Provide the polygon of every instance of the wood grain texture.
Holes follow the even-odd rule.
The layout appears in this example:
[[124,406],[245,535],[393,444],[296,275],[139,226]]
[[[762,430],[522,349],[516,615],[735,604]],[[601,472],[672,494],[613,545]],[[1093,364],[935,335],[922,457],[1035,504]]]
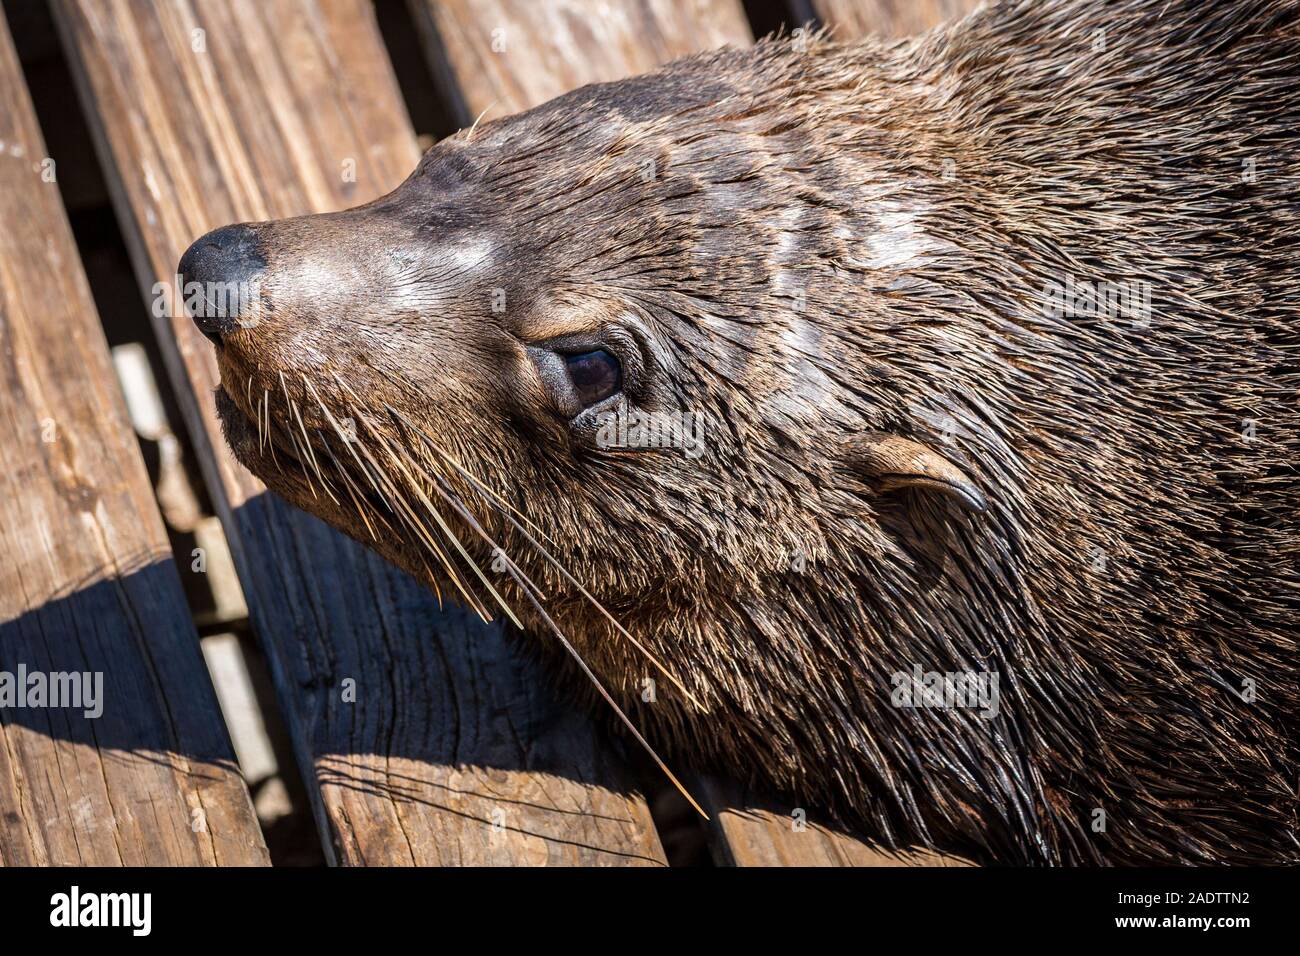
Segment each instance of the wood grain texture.
[[85,706],[6,706],[0,709],[0,865],[257,865],[269,862],[245,783],[240,776],[203,660],[149,480],[117,386],[98,319],[55,183],[42,178],[46,153],[3,16],[0,14],[0,672],[102,674],[102,715],[87,718]]
[[460,121],[466,125],[486,110],[489,119],[521,111],[588,83],[608,81],[642,73],[681,56],[726,45],[747,46],[753,41],[740,0],[457,0],[409,0],[432,64],[443,80]]
[[[209,393],[218,380],[210,347],[186,318],[159,318],[157,328],[249,600],[252,621],[264,645],[330,858],[346,864],[662,864],[663,855],[643,799],[631,792],[623,765],[589,721],[556,701],[544,676],[500,630],[438,608],[429,592],[368,551],[271,495],[230,457],[221,438]],[[398,185],[419,159],[415,142],[367,0],[166,0],[57,0],[55,11],[102,153],[143,287],[172,274],[181,253],[199,234],[222,224],[333,210],[360,203]]]
[[872,35],[885,38],[901,38],[923,32],[941,23],[957,19],[979,6],[981,0],[811,0],[811,6],[822,23],[834,27],[836,40],[849,40]]
[[921,850],[895,854],[863,842],[805,817],[797,821],[792,811],[782,809],[734,784],[708,779],[700,785],[713,818],[710,824],[711,839],[715,860],[720,865],[745,866],[816,866],[894,867],[907,866],[970,866],[965,860]]

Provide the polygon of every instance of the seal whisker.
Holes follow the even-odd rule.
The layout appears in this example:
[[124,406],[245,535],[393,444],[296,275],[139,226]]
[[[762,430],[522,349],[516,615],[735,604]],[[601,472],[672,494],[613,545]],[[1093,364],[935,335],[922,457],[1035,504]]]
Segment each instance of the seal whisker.
[[436,555],[466,601],[485,623],[489,623],[494,619],[484,604],[455,570],[450,556],[438,544],[432,532],[419,518],[404,497],[399,495],[394,500],[399,504],[399,510],[394,512],[405,525],[413,530],[424,545]]
[[272,434],[272,427],[269,390],[264,389],[265,429],[266,445],[271,455],[272,461],[278,472],[284,473],[279,463]]
[[[449,555],[440,548],[431,532],[392,482],[388,479],[390,500],[385,499],[385,503],[399,520],[414,531],[422,543],[437,556],[448,575],[471,608],[486,622],[493,620],[483,604],[457,573]],[[378,489],[378,477],[387,478],[387,474],[370,453],[365,444],[358,441],[357,446],[370,463],[371,469],[362,469],[368,480]],[[353,416],[375,435],[377,443],[382,442],[382,437],[366,417],[353,409]],[[445,524],[433,508],[431,512],[440,524]],[[459,549],[459,543],[447,528],[447,532]],[[482,577],[481,573],[467,556],[476,572]]]
[[255,413],[258,435],[258,441],[259,455],[263,450],[263,438],[261,405],[260,401],[255,404],[252,399],[251,386],[251,374],[246,377],[246,398],[248,405],[249,411]]
[[356,492],[355,484],[338,459],[329,443],[325,441],[325,449],[335,467],[356,510],[366,527],[373,541],[378,541],[378,537],[367,513],[369,509],[364,505]]
[[[511,557],[493,540],[440,476],[431,475],[435,480],[435,489],[473,530],[500,555],[507,569],[532,605],[604,699],[678,791],[706,821],[709,817],[684,786],[666,765],[594,674],[576,649],[542,605],[540,590]],[[508,520],[582,592],[652,663],[700,709],[704,709],[696,698],[634,638],[551,556],[519,524],[507,515]]]
[[[306,464],[310,463],[312,470],[322,485],[323,489],[335,504],[339,504],[337,497],[333,494],[330,484],[323,474],[315,457],[313,448],[297,405],[289,395],[283,371],[280,371],[279,376],[288,411],[297,422],[302,434],[302,446],[292,431],[292,421],[286,429],[298,454],[299,459],[304,465],[304,474],[307,475]],[[315,488],[312,484],[313,495],[315,496]],[[310,475],[308,479],[310,485]]]
[[[306,462],[306,456],[302,449],[298,437],[290,430],[285,430],[294,449],[295,457],[301,462]],[[316,491],[315,484],[312,480],[310,472],[304,467],[302,473],[312,493],[313,497],[319,500],[319,496]]]
[[292,406],[292,410],[303,436],[303,442],[310,462],[315,473],[327,495],[338,504],[338,500],[332,492],[330,483],[321,470],[315,456],[313,447],[304,424],[298,407],[295,402]]
[[376,432],[377,442],[382,450],[386,451],[390,459],[405,475],[419,494],[422,503],[444,533],[502,609],[514,624],[522,629],[523,625],[512,610],[465,548],[459,539],[447,524],[441,514],[424,493],[400,459],[394,455],[390,445]]
[[[446,485],[441,476],[431,475],[434,481],[432,486],[462,519],[501,557],[504,567],[519,586],[526,598],[545,622],[597,691],[673,785],[699,814],[703,819],[708,820],[708,815],[660,757],[590,668],[581,655],[543,606],[540,589],[486,531],[464,504]],[[503,607],[519,627],[523,627],[503,603]],[[384,443],[392,456],[391,445]],[[462,548],[461,553],[469,558]],[[665,670],[665,675],[674,680]]]
[[675,787],[705,821],[709,820],[709,816],[659,756],[590,668],[545,609],[515,564],[507,556],[504,562],[506,569],[516,581],[536,612],[544,621],[567,652],[636,740]]
[[535,532],[553,544],[555,543],[543,530],[464,467],[452,456],[435,443],[424,431],[416,426],[404,415],[385,403],[385,409],[402,424],[413,432],[479,490],[482,495],[501,507],[509,510],[531,527]]
[[[554,555],[538,542],[509,512],[516,510],[487,490],[489,499],[509,510],[501,512],[503,517],[561,574],[564,579],[578,590],[602,616],[608,620],[620,635],[630,642],[636,649],[700,711],[707,710],[700,701],[686,687],[682,681],[666,668],[653,653],[631,634],[568,570]],[[445,459],[479,488],[480,484],[426,436],[415,429]],[[413,428],[401,415],[389,406],[385,406],[389,412]],[[434,476],[445,490],[445,483],[440,477]],[[526,522],[526,517],[519,515]]]
[[[314,497],[319,500],[314,484],[311,480],[311,476],[306,467],[308,457],[303,451],[295,434],[292,429],[291,424],[285,424],[284,430],[294,448],[295,456],[302,467],[303,474],[306,479]],[[285,401],[286,413],[286,420],[290,419],[287,410],[294,406],[289,394],[283,372],[279,372],[279,377]]]
[[[410,527],[412,521],[407,515],[399,514],[377,483],[374,473],[388,477],[386,473],[370,454],[364,444],[357,439],[356,443],[370,464],[370,469],[363,463],[337,421],[311,385],[304,377],[304,381],[323,412],[361,469],[367,480],[384,499],[390,510]],[[433,541],[421,523],[417,530],[424,542],[432,547],[440,562],[468,604],[487,622],[492,618],[456,572],[450,558]],[[360,421],[370,430],[378,436],[377,429],[354,407],[353,418]],[[335,383],[356,402],[358,396],[334,374]],[[430,580],[442,598],[435,577],[426,563],[422,562]],[[401,497],[389,478],[389,483],[395,499]]]
[[[322,400],[309,380],[304,376],[302,381],[342,443],[347,448],[373,490],[380,495],[386,506],[393,510],[386,496],[352,447],[352,443],[360,441],[354,436],[347,435],[328,407]],[[363,504],[364,496],[355,486],[347,470],[335,454],[329,442],[325,441],[325,447],[340,475],[347,484],[349,493],[358,511],[375,541],[379,540],[367,516],[367,507]],[[453,580],[464,594],[464,587],[455,573],[441,548],[434,549]],[[441,591],[435,575],[422,560],[429,580],[432,584],[441,608],[442,600]],[[373,516],[391,530],[391,526],[379,513]]]
[[269,390],[263,389],[263,399],[259,408],[259,453],[264,452],[266,442],[269,438],[270,421]]

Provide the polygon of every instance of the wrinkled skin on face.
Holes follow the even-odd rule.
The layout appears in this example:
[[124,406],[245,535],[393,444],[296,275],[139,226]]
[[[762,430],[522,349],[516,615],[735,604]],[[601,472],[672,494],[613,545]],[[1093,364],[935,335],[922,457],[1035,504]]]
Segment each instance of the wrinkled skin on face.
[[[676,758],[747,779],[894,847],[920,843],[1000,862],[1232,862],[1294,859],[1296,531],[1297,208],[1281,180],[1238,175],[1254,141],[1282,168],[1294,168],[1300,97],[1279,64],[1300,58],[1294,3],[1160,4],[1161,16],[1080,1],[998,7],[913,46],[772,43],[680,61],[646,77],[581,89],[522,115],[482,124],[438,144],[398,190],[357,210],[251,225],[264,266],[259,299],[221,340],[219,409],[234,453],[276,492],[360,540],[442,592],[499,613],[494,597],[449,540],[452,533],[530,634],[554,646],[518,579],[537,582],[546,611],[650,740]],[[1147,318],[1044,308],[1045,293],[1068,279],[1149,282],[1155,304]],[[898,676],[919,670],[996,679],[997,707],[898,707]],[[600,428],[622,414],[683,415],[698,439],[664,447],[611,447]],[[613,360],[618,388],[583,398],[571,362],[596,351]],[[1061,37],[1125,36],[1125,56],[1092,56]],[[1222,50],[1233,51],[1233,82],[1207,111],[1199,94],[1224,84]],[[1242,444],[1242,419],[1267,422],[1267,440]],[[609,624],[595,602],[613,614],[648,654]],[[641,703],[644,679],[657,680],[656,703]],[[1063,81],[1064,58],[1088,60]],[[1095,833],[1097,807],[1113,824]]]

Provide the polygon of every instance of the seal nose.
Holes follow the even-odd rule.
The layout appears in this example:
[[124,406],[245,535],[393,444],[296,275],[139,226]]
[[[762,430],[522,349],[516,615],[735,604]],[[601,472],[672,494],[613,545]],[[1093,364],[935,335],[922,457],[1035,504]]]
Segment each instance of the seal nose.
[[237,328],[240,319],[256,301],[258,284],[266,263],[260,251],[256,231],[246,224],[234,224],[214,230],[197,239],[183,255],[178,266],[182,295],[186,310],[202,333],[215,343],[220,344],[220,336]]

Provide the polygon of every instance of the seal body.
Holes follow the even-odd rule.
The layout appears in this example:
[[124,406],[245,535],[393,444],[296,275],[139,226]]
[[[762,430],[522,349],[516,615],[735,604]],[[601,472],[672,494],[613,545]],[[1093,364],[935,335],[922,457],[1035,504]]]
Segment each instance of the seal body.
[[[479,125],[438,144],[394,194],[342,214],[239,226],[240,275],[253,255],[258,289],[236,323],[214,326],[223,378],[218,404],[234,452],[273,488],[442,590],[515,613],[538,644],[562,656],[558,631],[665,756],[744,779],[889,846],[922,845],[1005,863],[1240,863],[1296,861],[1298,563],[1300,126],[1300,5],[1290,0],[1048,1],[998,4],[912,42],[844,46],[808,36],[680,60],[651,75],[581,89],[524,114]],[[209,242],[202,276],[221,277]]]

